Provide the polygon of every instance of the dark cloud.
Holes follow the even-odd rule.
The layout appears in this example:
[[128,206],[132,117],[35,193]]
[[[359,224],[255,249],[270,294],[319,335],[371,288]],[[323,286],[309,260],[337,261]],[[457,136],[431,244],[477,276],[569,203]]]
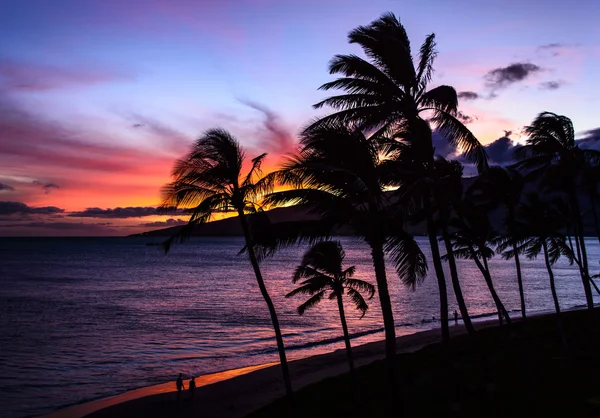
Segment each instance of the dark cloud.
[[458,93],[458,97],[459,99],[470,100],[474,100],[480,98],[480,96],[478,93],[471,91],[464,91]]
[[35,214],[48,215],[62,213],[64,212],[64,210],[53,206],[41,207],[31,207],[22,202],[4,201],[0,201],[0,215],[27,214]]
[[562,82],[558,81],[547,81],[549,82],[544,82],[539,85],[541,89],[546,90],[556,90],[560,88],[563,84]]
[[0,191],[14,191],[15,189],[15,188],[9,185],[4,183],[0,183]]
[[176,219],[171,218],[163,222],[161,221],[160,221],[141,224],[141,226],[148,227],[167,227],[178,226],[187,224],[187,221]]
[[36,181],[31,182],[34,184],[42,187],[42,188],[46,194],[50,193],[51,189],[60,189],[59,185],[58,185],[54,183],[47,183],[41,182],[36,180]]
[[156,207],[118,207],[116,208],[110,208],[106,209],[96,208],[88,208],[83,211],[77,212],[71,212],[66,216],[73,217],[102,218],[137,218],[155,215],[159,214]]
[[[519,145],[515,145],[509,137],[512,132],[510,131],[505,131],[505,136],[501,137],[490,143],[484,146],[484,148],[488,157],[488,161],[490,165],[495,165],[506,166],[515,162],[514,155],[515,150],[521,146]],[[465,170],[469,173],[475,169],[471,167],[470,164],[463,155],[458,155],[456,159],[466,165]]]
[[463,124],[467,124],[472,123],[475,119],[476,121],[477,117],[473,117],[466,114],[458,110],[457,117]]
[[506,67],[497,68],[490,71],[484,76],[488,87],[494,90],[506,88],[513,84],[524,80],[533,74],[540,72],[542,68],[534,64],[528,63],[513,63]]
[[487,154],[489,163],[493,165],[500,165],[502,166],[511,164],[515,161],[514,158],[514,151],[520,146],[516,145],[516,147],[512,141],[507,135],[496,140],[491,143],[484,146]]
[[279,154],[284,154],[293,151],[296,146],[296,138],[293,132],[281,122],[281,118],[277,113],[266,106],[249,100],[241,99],[237,99],[243,104],[255,110],[260,112],[264,115],[265,119],[263,123],[263,129],[267,135],[259,135],[257,148],[262,149],[268,152],[273,152]]
[[567,50],[576,48],[580,45],[575,44],[551,43],[542,45],[536,48],[536,52],[540,53],[549,54],[554,57],[559,56],[563,52]]

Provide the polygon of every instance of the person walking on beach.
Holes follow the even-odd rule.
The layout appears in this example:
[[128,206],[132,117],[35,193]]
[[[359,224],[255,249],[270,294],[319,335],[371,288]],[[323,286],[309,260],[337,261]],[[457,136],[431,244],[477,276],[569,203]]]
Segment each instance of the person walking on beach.
[[455,325],[458,325],[458,313],[455,309],[454,314],[454,319]]
[[177,395],[177,401],[179,401],[180,400],[181,392],[185,389],[182,376],[182,373],[180,373],[176,381]]
[[190,399],[194,399],[195,394],[195,390],[196,386],[195,377],[192,376],[188,386],[190,394]]

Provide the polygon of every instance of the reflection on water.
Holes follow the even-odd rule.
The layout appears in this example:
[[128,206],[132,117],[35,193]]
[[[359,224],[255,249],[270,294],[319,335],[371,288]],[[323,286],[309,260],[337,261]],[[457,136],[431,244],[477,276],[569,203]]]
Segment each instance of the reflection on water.
[[[17,416],[50,412],[58,407],[119,393],[126,390],[172,380],[180,372],[197,375],[278,360],[268,315],[248,262],[236,255],[243,243],[239,238],[198,239],[174,249],[169,256],[164,256],[157,247],[147,246],[145,238],[75,239],[0,239],[0,252],[3,256],[0,275],[0,412],[12,411]],[[285,300],[283,296],[293,288],[290,278],[293,267],[300,259],[303,249],[295,248],[281,253],[263,265],[265,280],[276,305],[290,359],[343,348],[336,304],[326,301],[300,318],[294,311],[300,300]],[[405,290],[392,269],[388,268],[391,295],[399,334],[435,327],[439,312],[436,279],[430,276],[415,292]],[[540,260],[522,260],[527,303],[531,310],[551,310],[553,306],[544,263]],[[494,306],[476,266],[468,261],[459,261],[459,273],[470,312],[475,316],[494,313]],[[371,309],[362,320],[357,312],[347,311],[350,331],[356,335],[354,345],[381,339],[381,320],[376,296],[370,301]],[[510,262],[494,259],[490,264],[498,292],[509,311],[519,310],[519,302],[514,267]],[[575,268],[562,261],[555,266],[559,297],[564,308],[584,304],[583,290]],[[374,282],[369,252],[362,242],[342,238],[349,265],[357,265],[357,278]],[[588,243],[590,264],[594,266],[600,252],[600,247],[591,239]],[[449,285],[450,313],[457,308]],[[420,239],[423,250],[429,256],[426,239]]]

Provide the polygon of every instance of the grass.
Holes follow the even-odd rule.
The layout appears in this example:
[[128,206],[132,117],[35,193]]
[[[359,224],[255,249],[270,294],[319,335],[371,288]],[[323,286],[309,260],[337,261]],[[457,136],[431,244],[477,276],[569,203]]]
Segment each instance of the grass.
[[[392,416],[415,417],[591,417],[600,416],[600,336],[597,330],[600,323],[600,308],[591,314],[586,311],[575,311],[562,314],[569,347],[564,347],[560,340],[554,315],[532,318],[525,323],[515,323],[511,329],[490,328],[479,331],[476,338],[460,337],[453,339],[449,345],[436,344],[411,354],[397,355],[396,374],[399,389],[394,393],[394,408],[386,408],[385,362],[380,361],[357,369],[355,380],[348,374],[327,379],[297,391],[295,417],[384,417]],[[281,399],[249,415],[252,418],[284,417],[290,415],[285,401]]]

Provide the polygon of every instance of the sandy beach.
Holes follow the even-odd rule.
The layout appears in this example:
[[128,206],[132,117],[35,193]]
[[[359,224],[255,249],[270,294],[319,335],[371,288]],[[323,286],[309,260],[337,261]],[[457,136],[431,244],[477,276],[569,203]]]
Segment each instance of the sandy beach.
[[[113,417],[188,416],[194,415],[209,418],[227,418],[242,417],[284,395],[278,363],[270,363],[201,376],[196,379],[198,387],[193,402],[187,392],[183,393],[181,402],[177,402],[174,382],[138,389],[119,395],[67,408],[46,416],[46,418]],[[294,390],[326,378],[347,372],[348,368],[345,351],[340,349],[333,352],[292,361],[289,364]],[[413,352],[441,340],[440,329],[434,329],[398,337],[397,341],[398,353]],[[354,347],[355,364],[360,367],[382,358],[384,354],[383,340]],[[460,335],[465,333],[463,326],[451,326],[451,335]],[[495,324],[497,320],[490,320],[475,324],[480,328]],[[186,379],[185,383],[186,389],[189,383]]]

